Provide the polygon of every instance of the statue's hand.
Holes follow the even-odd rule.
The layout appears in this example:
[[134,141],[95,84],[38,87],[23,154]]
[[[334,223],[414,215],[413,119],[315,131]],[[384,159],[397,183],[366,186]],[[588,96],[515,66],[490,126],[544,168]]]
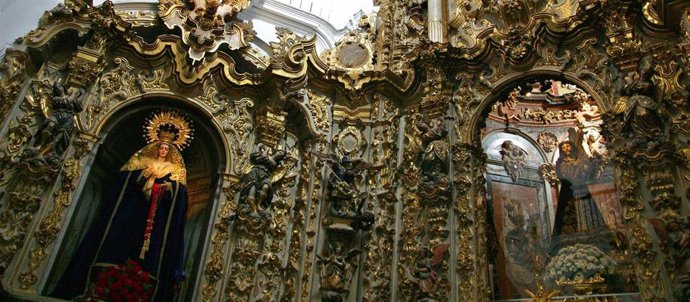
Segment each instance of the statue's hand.
[[142,173],[142,175],[146,178],[148,178],[152,176],[154,172],[155,171],[151,168],[149,168],[145,169]]

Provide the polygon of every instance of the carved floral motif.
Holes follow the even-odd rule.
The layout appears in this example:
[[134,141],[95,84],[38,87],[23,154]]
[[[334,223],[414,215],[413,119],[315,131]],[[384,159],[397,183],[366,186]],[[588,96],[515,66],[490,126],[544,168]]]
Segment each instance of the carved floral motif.
[[557,145],[557,137],[552,133],[547,132],[543,132],[538,135],[537,141],[544,151],[548,153],[554,151]]

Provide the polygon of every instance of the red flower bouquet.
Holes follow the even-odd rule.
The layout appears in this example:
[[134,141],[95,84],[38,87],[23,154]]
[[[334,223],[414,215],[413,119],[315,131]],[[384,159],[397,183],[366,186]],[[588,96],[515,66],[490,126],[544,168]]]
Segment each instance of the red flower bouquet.
[[92,292],[94,297],[102,300],[118,302],[133,301],[142,302],[149,301],[153,294],[154,286],[152,278],[136,261],[128,260],[125,264],[116,266],[110,266],[102,270],[98,274],[97,281]]

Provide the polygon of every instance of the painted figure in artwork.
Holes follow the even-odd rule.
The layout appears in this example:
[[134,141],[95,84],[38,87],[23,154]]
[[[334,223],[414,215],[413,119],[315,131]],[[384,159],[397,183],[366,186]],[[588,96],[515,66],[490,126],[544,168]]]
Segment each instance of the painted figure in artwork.
[[580,148],[572,142],[567,140],[559,144],[560,155],[556,163],[556,172],[561,184],[555,218],[553,233],[553,237],[587,232],[588,231],[599,227],[606,226],[601,213],[588,187],[588,182],[592,179],[595,168],[594,164],[585,156],[581,155]]
[[[183,243],[185,216],[187,205],[186,170],[181,151],[191,138],[191,129],[187,120],[176,112],[160,112],[149,119],[147,129],[148,145],[136,152],[121,169],[119,180],[115,182],[110,195],[106,195],[100,204],[99,211],[52,295],[63,299],[88,298],[107,300],[117,300],[116,296],[144,301],[173,301],[180,284],[185,278],[183,270]],[[119,285],[115,280],[123,280]]]

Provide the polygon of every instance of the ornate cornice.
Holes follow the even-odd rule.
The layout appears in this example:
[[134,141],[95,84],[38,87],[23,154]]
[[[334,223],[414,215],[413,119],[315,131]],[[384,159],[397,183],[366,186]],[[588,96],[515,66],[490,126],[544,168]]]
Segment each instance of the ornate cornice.
[[[374,85],[379,83],[392,86],[401,91],[406,91],[411,87],[415,79],[413,74],[398,75],[388,70],[374,70],[370,57],[365,58],[362,65],[350,68],[344,66],[337,50],[342,48],[337,48],[327,56],[326,61],[318,53],[316,47],[316,37],[299,40],[293,44],[287,46],[281,56],[274,57],[274,61],[271,65],[271,74],[287,79],[304,78],[308,73],[317,79],[322,81],[337,80],[341,89],[352,91],[358,91],[366,85]],[[361,49],[372,49],[370,45],[358,38],[354,38],[355,42],[348,42],[355,46],[359,43]],[[356,37],[361,33],[353,33],[347,38]],[[374,56],[370,52],[367,56]]]

